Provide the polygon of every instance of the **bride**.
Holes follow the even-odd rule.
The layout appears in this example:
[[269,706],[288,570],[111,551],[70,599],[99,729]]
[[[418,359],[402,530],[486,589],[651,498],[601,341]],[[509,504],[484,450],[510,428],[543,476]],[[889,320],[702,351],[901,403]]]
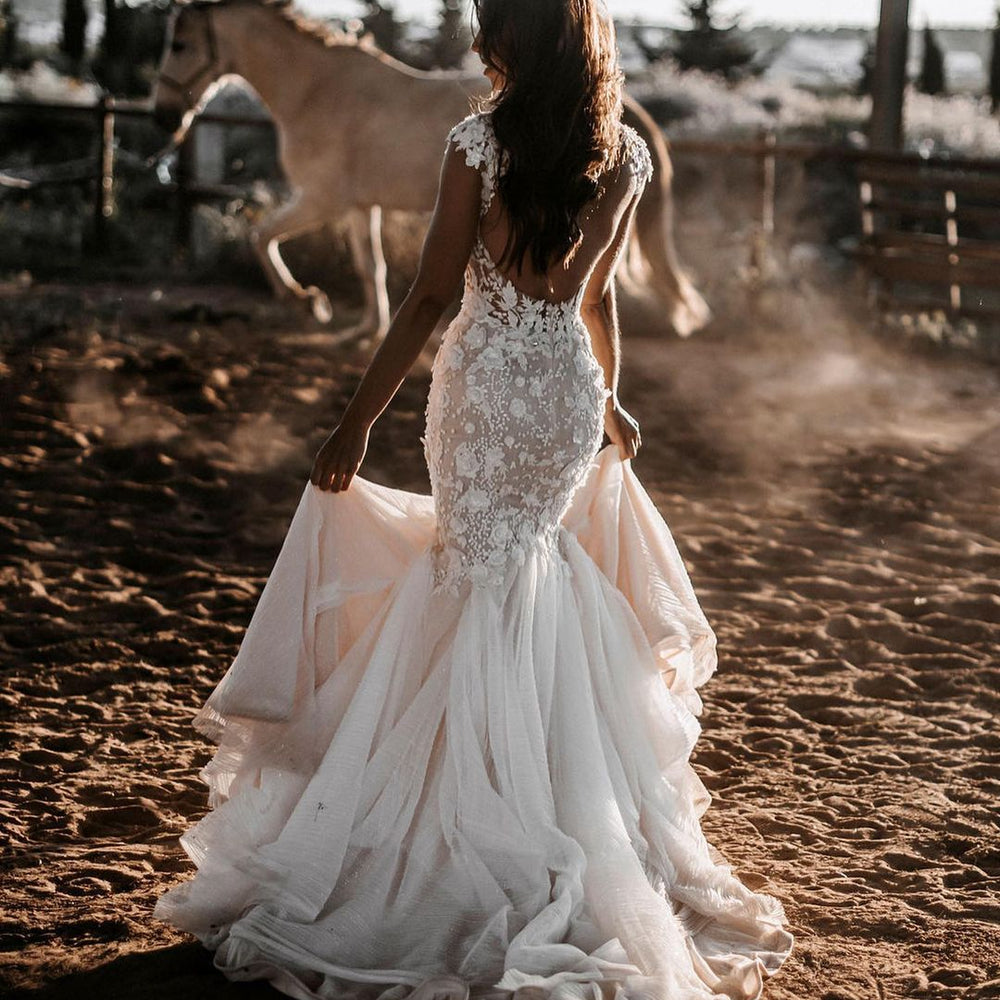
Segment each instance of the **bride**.
[[[444,152],[437,203],[414,283],[347,409],[322,447],[236,658],[193,722],[219,749],[201,773],[209,788],[209,813],[180,838],[198,871],[157,899],[153,915],[197,936],[231,980],[266,979],[287,996],[317,1000],[460,1000],[483,997],[550,1000],[750,1000],[787,957],[793,942],[780,901],[743,885],[699,827],[710,796],[689,763],[702,706],[697,690],[716,667],[715,641],[668,529],[630,468],[640,443],[639,427],[618,401],[619,335],[612,277],[652,163],[642,139],[620,122],[621,86],[612,23],[595,0],[473,0],[479,28],[474,44],[494,89],[485,110],[454,125]],[[432,496],[382,487],[357,476],[373,425],[417,357],[464,274],[464,300],[435,357],[424,439]]]

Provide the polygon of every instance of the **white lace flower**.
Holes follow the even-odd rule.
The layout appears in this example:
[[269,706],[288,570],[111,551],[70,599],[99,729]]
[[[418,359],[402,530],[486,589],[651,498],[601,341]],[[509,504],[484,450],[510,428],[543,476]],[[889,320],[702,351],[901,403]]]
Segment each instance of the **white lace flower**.
[[462,497],[462,501],[469,510],[476,512],[480,512],[489,509],[490,505],[490,497],[484,490],[477,488],[469,488]]
[[478,361],[482,366],[488,370],[497,370],[503,367],[504,363],[503,355],[497,346],[492,344],[487,346],[480,352]]
[[483,346],[485,342],[485,334],[482,328],[477,325],[473,325],[468,328],[463,338],[466,345],[470,348],[477,349]]
[[514,397],[510,402],[509,407],[511,413],[514,417],[519,419],[524,417],[528,411],[524,400],[518,397]]
[[448,139],[466,154],[466,164],[474,169],[478,169],[487,163],[489,156],[489,138],[487,134],[487,124],[482,115],[473,114],[468,116],[452,128],[449,133]]
[[534,299],[528,299],[523,306],[522,319],[525,324],[530,327],[534,327],[541,323],[544,317],[546,305],[542,300]]
[[493,549],[489,554],[487,558],[487,564],[495,568],[499,568],[505,565],[509,558],[509,553],[502,549]]
[[469,478],[475,476],[479,469],[479,462],[475,455],[471,445],[467,442],[463,442],[456,448],[454,456],[456,472],[460,477]]
[[483,471],[485,475],[491,476],[500,468],[504,461],[505,453],[499,446],[493,445],[486,450],[483,460]]
[[526,367],[528,356],[526,343],[520,339],[511,339],[504,345],[506,355],[510,361],[518,364],[522,367]]
[[490,533],[489,538],[490,542],[495,546],[504,546],[508,544],[513,537],[513,533],[508,522],[502,520],[495,523]]
[[517,291],[509,282],[505,282],[500,293],[499,304],[502,308],[509,311],[515,309],[518,304],[518,295]]

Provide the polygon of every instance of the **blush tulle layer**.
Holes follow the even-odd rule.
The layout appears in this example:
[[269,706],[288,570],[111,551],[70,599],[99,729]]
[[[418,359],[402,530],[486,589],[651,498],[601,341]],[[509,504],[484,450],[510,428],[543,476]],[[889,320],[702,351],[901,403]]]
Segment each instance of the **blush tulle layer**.
[[[434,513],[432,497],[381,487],[358,477],[344,494],[306,487],[237,657],[193,722],[219,749],[201,773],[209,788],[209,813],[180,838],[198,872],[157,899],[153,915],[199,937],[229,979],[266,979],[289,996],[318,1000],[401,1000],[422,984],[426,995],[489,997],[532,986],[554,1000],[756,998],[793,947],[780,901],[745,887],[702,834],[699,820],[711,798],[688,761],[700,730],[698,689],[716,669],[715,637],[701,611],[669,530],[631,470],[610,446],[597,456],[552,545],[530,550],[499,586],[466,587],[457,595],[434,586]],[[439,976],[451,976],[451,992],[436,988]]]

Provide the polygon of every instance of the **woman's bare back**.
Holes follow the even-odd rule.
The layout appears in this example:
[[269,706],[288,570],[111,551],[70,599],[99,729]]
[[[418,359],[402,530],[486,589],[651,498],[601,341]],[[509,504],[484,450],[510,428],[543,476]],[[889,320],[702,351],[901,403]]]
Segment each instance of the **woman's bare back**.
[[621,220],[642,182],[641,174],[651,168],[648,151],[642,141],[631,129],[623,127],[622,141],[626,147],[616,166],[608,170],[601,178],[598,194],[584,206],[579,222],[583,238],[569,263],[557,262],[545,273],[539,273],[531,266],[530,255],[526,255],[520,271],[513,265],[497,266],[503,255],[510,233],[510,220],[500,196],[491,198],[487,209],[481,220],[479,234],[483,246],[497,271],[516,289],[529,297],[554,303],[569,301],[576,296],[619,233]]

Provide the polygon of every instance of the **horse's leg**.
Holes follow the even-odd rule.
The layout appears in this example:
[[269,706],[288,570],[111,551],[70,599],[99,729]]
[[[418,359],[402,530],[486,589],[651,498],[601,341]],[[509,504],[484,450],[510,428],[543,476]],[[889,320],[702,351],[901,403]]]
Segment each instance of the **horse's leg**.
[[[644,191],[636,210],[633,238],[634,244],[629,250],[629,279],[641,278],[643,269],[649,276],[654,290],[668,308],[670,320],[678,336],[686,336],[706,325],[711,317],[711,311],[680,266],[673,237],[673,202],[669,184],[660,174],[662,165]],[[645,258],[645,269],[640,261]]]
[[251,244],[272,287],[279,298],[285,298],[290,294],[301,300],[309,302],[313,314],[318,321],[328,323],[333,315],[329,299],[323,291],[315,286],[303,287],[292,275],[280,254],[280,242],[324,225],[324,216],[310,203],[302,200],[301,193],[297,192],[290,199],[265,216],[252,227],[250,235]]
[[370,209],[369,230],[374,266],[374,284],[377,302],[377,310],[378,326],[376,332],[376,341],[382,341],[390,323],[390,308],[387,285],[387,269],[382,238],[382,206],[374,205]]
[[384,337],[389,325],[389,302],[386,284],[387,270],[381,236],[382,208],[376,205],[366,211],[360,208],[351,209],[347,218],[348,235],[355,269],[363,286],[364,304],[362,316],[355,329],[358,335],[364,337],[372,336],[379,343]]
[[646,265],[639,242],[635,226],[633,225],[623,252],[620,264],[616,271],[616,277],[622,286],[626,288],[634,295],[648,282],[648,275]]

